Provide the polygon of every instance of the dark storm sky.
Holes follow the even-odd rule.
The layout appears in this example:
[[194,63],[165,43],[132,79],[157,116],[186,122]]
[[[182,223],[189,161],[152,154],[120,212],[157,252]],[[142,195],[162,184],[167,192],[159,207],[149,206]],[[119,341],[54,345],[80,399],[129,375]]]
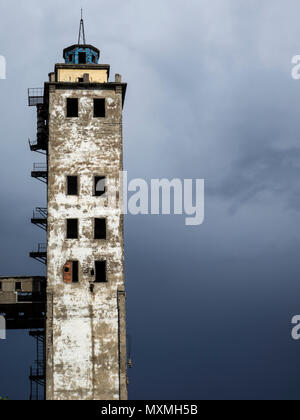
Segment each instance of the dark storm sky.
[[[45,187],[30,178],[32,162],[41,162],[43,158],[29,152],[27,138],[34,139],[36,127],[35,110],[26,108],[26,88],[41,86],[56,62],[62,62],[62,49],[76,42],[81,5],[85,8],[87,40],[102,50],[101,62],[112,64],[112,74],[121,73],[129,85],[124,114],[124,136],[125,166],[130,178],[206,178],[206,216],[204,226],[186,227],[182,216],[127,216],[126,221],[126,274],[128,298],[128,329],[131,336],[134,368],[130,373],[130,399],[298,399],[300,395],[300,343],[291,340],[291,317],[300,313],[300,142],[300,82],[291,78],[291,58],[300,53],[300,3],[295,0],[112,0],[108,2],[96,0],[74,1],[0,0],[0,53],[7,59],[7,80],[0,80],[0,234],[1,238],[0,275],[41,275],[44,268],[27,257],[35,244],[44,240],[41,232],[29,224],[33,207],[45,204]],[[0,342],[0,395],[8,395],[12,399],[28,399],[28,368],[34,356],[31,339],[21,333],[8,333],[8,340]]]

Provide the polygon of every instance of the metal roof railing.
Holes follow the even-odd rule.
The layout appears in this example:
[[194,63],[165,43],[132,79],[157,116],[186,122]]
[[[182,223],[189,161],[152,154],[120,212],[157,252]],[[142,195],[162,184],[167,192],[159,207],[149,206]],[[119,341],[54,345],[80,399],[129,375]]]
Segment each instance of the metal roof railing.
[[31,106],[35,106],[44,104],[44,89],[42,88],[29,88],[28,91],[28,105]]
[[34,171],[47,171],[47,163],[34,163],[33,168]]
[[47,251],[47,244],[43,243],[40,243],[34,251],[33,253],[46,253]]
[[33,219],[38,219],[42,220],[43,219],[47,219],[47,208],[43,208],[37,207],[39,208],[35,208],[37,209],[33,211]]

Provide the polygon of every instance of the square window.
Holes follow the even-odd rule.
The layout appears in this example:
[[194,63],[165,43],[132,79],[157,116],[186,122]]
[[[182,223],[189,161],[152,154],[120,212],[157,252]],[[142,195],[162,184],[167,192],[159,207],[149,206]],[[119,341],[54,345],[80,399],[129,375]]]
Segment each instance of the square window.
[[104,98],[100,99],[94,99],[94,117],[97,118],[104,118],[106,117],[105,100]]
[[103,196],[106,192],[106,177],[104,176],[95,176],[94,181],[94,195],[98,197]]
[[67,195],[73,196],[77,196],[78,194],[78,176],[68,176],[67,179]]
[[15,285],[15,290],[17,291],[21,291],[22,289],[22,283],[20,282],[16,282]]
[[67,98],[67,117],[70,118],[74,118],[78,117],[78,98]]
[[100,219],[95,219],[94,224],[94,239],[101,240],[106,240],[106,234],[107,236],[106,229],[106,219],[104,218]]
[[107,281],[107,265],[106,261],[96,261],[95,264],[95,283],[106,283]]
[[67,219],[67,239],[78,239],[78,219]]

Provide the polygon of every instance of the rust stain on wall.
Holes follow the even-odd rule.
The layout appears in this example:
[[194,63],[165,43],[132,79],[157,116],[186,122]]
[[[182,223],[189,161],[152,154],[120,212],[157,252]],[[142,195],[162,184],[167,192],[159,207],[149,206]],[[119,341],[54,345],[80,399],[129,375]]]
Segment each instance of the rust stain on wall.
[[72,283],[72,261],[71,263],[70,261],[65,264],[64,269],[63,279],[65,283],[70,284]]

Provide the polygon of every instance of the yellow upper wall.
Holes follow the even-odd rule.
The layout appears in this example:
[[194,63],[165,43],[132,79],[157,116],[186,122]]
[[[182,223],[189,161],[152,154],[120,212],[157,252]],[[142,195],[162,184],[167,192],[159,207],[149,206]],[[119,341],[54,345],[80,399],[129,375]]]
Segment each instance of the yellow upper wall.
[[89,81],[92,83],[107,83],[108,81],[108,70],[102,69],[93,70],[91,69],[58,69],[58,73],[57,74],[58,78],[57,82],[73,82],[77,83],[79,78],[83,78],[84,73],[85,74],[89,74]]

